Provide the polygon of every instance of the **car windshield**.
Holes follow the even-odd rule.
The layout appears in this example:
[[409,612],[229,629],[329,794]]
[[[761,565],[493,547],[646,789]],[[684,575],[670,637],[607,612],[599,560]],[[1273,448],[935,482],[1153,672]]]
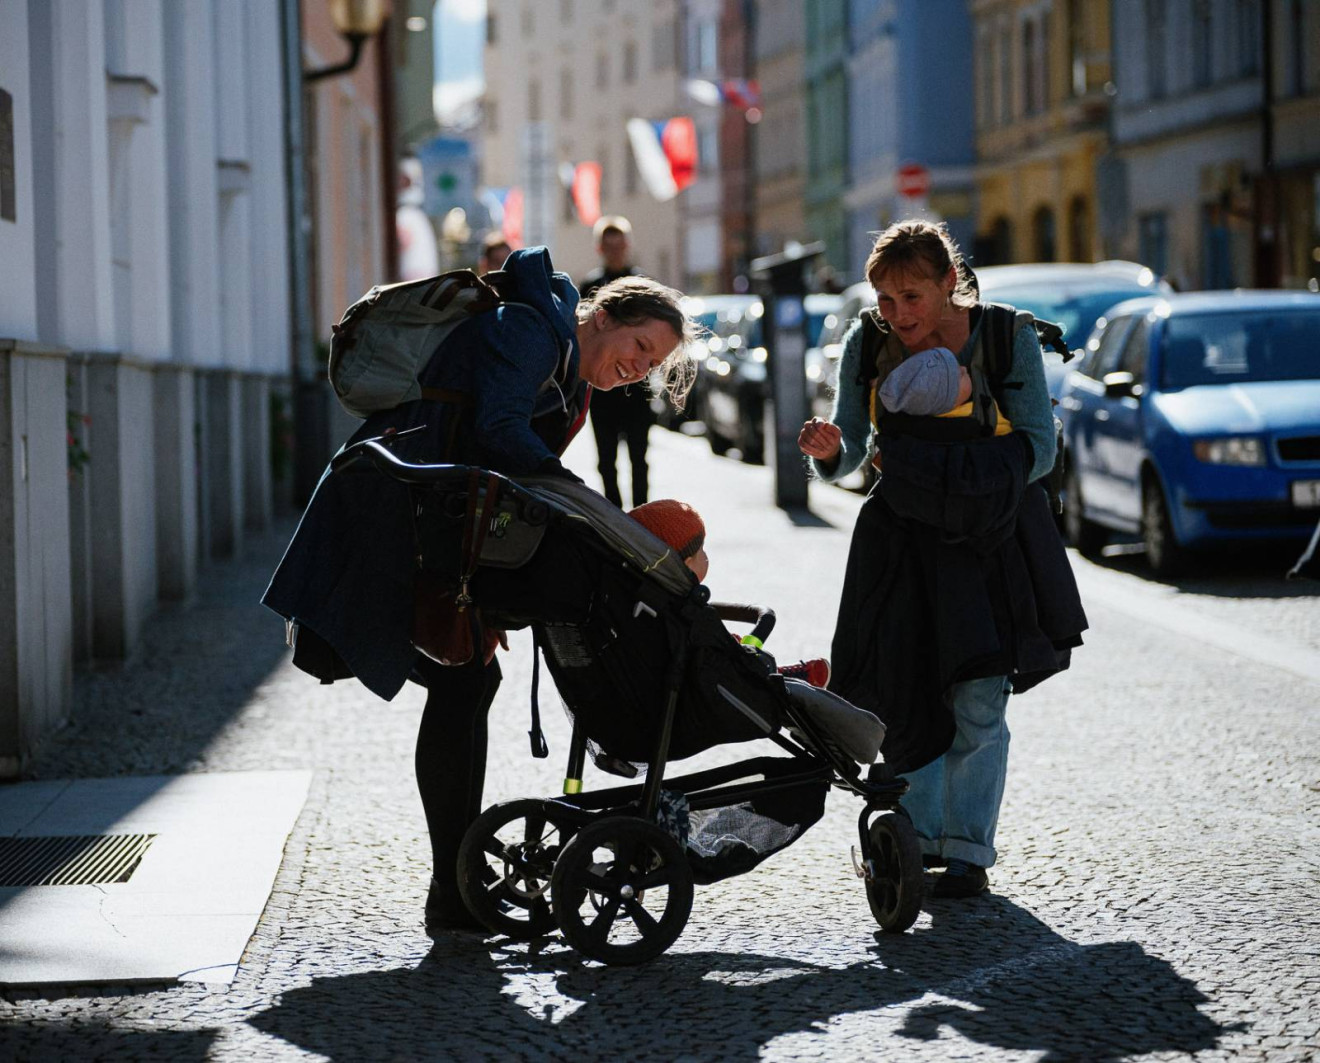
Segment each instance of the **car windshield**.
[[1021,309],[1028,310],[1039,319],[1061,324],[1068,347],[1075,349],[1083,346],[1094,328],[1096,322],[1109,308],[1126,299],[1150,295],[1152,289],[1135,285],[1117,285],[1102,290],[1068,293],[1031,286],[1005,288],[983,293],[989,301],[1007,303]]
[[1320,379],[1320,307],[1314,310],[1281,310],[1181,315],[1170,318],[1165,328],[1161,387],[1171,390],[1205,384]]

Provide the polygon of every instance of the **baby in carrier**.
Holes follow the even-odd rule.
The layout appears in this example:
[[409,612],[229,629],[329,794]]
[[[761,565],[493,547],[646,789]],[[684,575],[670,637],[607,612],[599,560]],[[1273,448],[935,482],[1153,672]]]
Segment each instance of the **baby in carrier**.
[[[955,355],[946,347],[934,347],[913,353],[892,370],[878,389],[879,399],[886,411],[917,416],[932,416],[944,418],[971,418],[975,416],[972,398],[973,382],[968,368],[959,364]],[[1013,427],[996,402],[994,436],[1007,435]]]
[[[709,570],[709,560],[704,547],[706,531],[703,520],[694,508],[687,504],[673,499],[662,499],[646,503],[628,511],[628,515],[646,528],[674,551],[700,582],[704,582]],[[830,680],[830,664],[825,658],[815,658],[780,667],[779,674],[802,680],[813,686],[825,688]]]

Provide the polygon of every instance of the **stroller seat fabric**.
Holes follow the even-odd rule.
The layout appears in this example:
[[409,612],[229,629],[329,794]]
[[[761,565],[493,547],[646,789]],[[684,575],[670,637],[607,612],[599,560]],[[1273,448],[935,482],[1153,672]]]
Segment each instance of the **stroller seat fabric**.
[[877,759],[885,734],[884,724],[872,713],[857,707],[838,695],[796,679],[786,678],[784,682],[792,705],[824,732],[845,755],[862,765],[872,765]]

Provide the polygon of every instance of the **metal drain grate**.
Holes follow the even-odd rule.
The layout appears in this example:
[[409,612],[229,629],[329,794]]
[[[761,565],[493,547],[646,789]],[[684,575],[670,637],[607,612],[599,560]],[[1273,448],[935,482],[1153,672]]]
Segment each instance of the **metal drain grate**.
[[86,885],[120,883],[128,881],[156,834],[128,834],[122,835],[19,837],[0,838],[0,887],[19,887],[49,885]]

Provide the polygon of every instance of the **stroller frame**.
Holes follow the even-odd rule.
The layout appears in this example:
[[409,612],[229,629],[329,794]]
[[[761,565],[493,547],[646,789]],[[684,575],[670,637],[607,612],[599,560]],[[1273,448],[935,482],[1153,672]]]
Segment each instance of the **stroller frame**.
[[[864,799],[852,864],[864,883],[871,911],[883,931],[902,933],[915,922],[922,901],[923,877],[920,843],[899,801],[909,785],[880,760],[864,773],[817,720],[786,696],[778,706],[795,737],[776,730],[763,734],[791,757],[761,757],[666,779],[675,721],[690,654],[691,630],[673,639],[664,682],[664,708],[656,725],[644,782],[586,792],[581,789],[590,738],[575,715],[561,797],[510,800],[487,808],[468,828],[458,856],[459,889],[472,914],[493,932],[525,941],[559,929],[566,941],[584,956],[617,966],[645,962],[664,952],[679,937],[690,913],[696,879],[680,838],[657,822],[664,794],[680,794],[687,812],[700,812],[750,804],[807,787],[819,787],[821,810],[828,787],[846,790]],[[403,482],[413,492],[469,484],[470,466],[407,464],[379,440],[365,440],[341,452],[332,462],[335,473],[373,469]],[[769,636],[776,621],[772,610],[744,605],[712,603],[720,620],[751,624],[756,646]],[[709,603],[709,588],[694,583],[685,606],[703,610]],[[483,470],[481,479],[530,494],[532,489]],[[618,774],[637,774],[635,765],[605,757],[603,767]],[[644,906],[647,894],[664,896],[659,914]],[[792,842],[815,818],[755,862]],[[738,781],[762,773],[762,781]],[[636,607],[654,614],[643,600]],[[592,543],[606,553],[605,542]]]

